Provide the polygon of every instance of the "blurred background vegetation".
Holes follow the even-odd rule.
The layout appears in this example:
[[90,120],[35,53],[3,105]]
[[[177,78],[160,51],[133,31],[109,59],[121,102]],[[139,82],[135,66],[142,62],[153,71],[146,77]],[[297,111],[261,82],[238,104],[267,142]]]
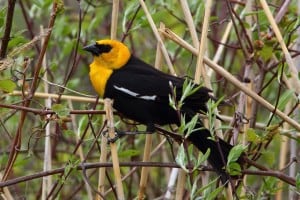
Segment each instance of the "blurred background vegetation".
[[[91,56],[82,50],[84,46],[97,40],[111,37],[112,10],[113,1],[27,0],[17,1],[16,0],[0,1],[0,35],[1,39],[0,56],[0,137],[0,168],[2,199],[93,199],[97,194],[99,164],[85,170],[74,170],[83,163],[99,163],[101,141],[99,135],[103,128],[103,104],[99,102],[88,78],[89,64],[92,60]],[[213,2],[209,18],[208,35],[205,39],[205,55],[221,66],[251,90],[255,92],[294,120],[299,121],[298,105],[299,79],[293,79],[297,74],[293,71],[272,28],[260,1],[241,1],[226,0]],[[300,178],[299,169],[299,130],[287,124],[278,116],[247,96],[220,73],[212,73],[211,82],[214,95],[229,103],[218,108],[223,124],[216,128],[221,129],[226,139],[231,138],[232,143],[248,145],[246,152],[260,167],[252,167],[241,174],[249,174],[232,193],[232,197],[239,199],[299,199]],[[162,24],[195,48],[191,35],[191,29],[182,10],[189,11],[199,41],[201,36],[207,1],[192,0],[184,1],[163,0],[155,1],[150,0],[145,2],[155,24],[159,29],[173,66],[178,76],[194,78],[198,57],[167,37]],[[120,1],[118,7],[117,39],[124,41],[130,48],[133,54],[154,66],[157,49],[157,40],[139,1]],[[174,163],[179,145],[168,143],[162,135],[154,134],[151,161],[156,163],[155,167],[150,168],[145,194],[146,199],[163,199],[170,189],[172,200],[179,190],[175,185],[168,187],[172,167],[179,167]],[[298,0],[284,1],[271,0],[268,4],[282,35],[296,70],[299,70],[300,39],[299,21],[300,9]],[[145,135],[121,137],[117,142],[119,161],[129,164],[121,167],[121,173],[124,177],[123,184],[126,199],[135,199],[139,190],[141,170],[137,163],[143,159]],[[198,170],[187,174],[182,196],[176,199],[229,199],[226,187],[219,187],[215,180],[217,174]],[[112,166],[106,170],[105,195],[106,199],[116,199],[115,191],[110,189],[114,183]],[[143,125],[127,125],[116,115],[115,122],[117,128],[123,130],[145,130]],[[197,159],[199,152],[193,151],[190,146],[189,152],[193,153],[192,159]],[[161,70],[168,72],[168,68],[163,60]],[[186,2],[189,9],[183,9],[182,2]],[[220,47],[224,48],[216,58],[216,53]],[[280,181],[278,174],[287,176]],[[222,40],[228,30],[228,39]]]

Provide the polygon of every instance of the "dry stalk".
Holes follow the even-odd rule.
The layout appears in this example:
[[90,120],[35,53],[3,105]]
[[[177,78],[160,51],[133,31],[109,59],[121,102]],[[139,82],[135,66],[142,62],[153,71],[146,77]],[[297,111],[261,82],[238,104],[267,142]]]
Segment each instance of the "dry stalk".
[[[96,99],[96,97],[94,98],[88,97],[84,97],[69,95],[63,95],[59,96],[58,94],[51,93],[35,92],[34,96],[32,97],[41,98],[45,98],[58,99],[60,96],[60,99],[67,100],[82,102],[93,103],[95,103]],[[28,95],[28,92],[21,93],[23,92],[21,91],[14,91],[11,93],[7,95],[16,96],[22,96],[23,94]],[[103,100],[99,100],[98,103],[103,104]]]
[[194,23],[191,13],[190,8],[189,10],[188,2],[185,0],[180,0],[181,6],[185,19],[186,22],[192,39],[193,45],[197,50],[199,47],[199,42],[196,29]]
[[[101,192],[99,193],[104,194],[105,190],[105,186],[106,168],[101,168],[99,169],[98,184],[98,192]],[[99,162],[102,163],[107,162],[107,139],[103,134],[101,137],[101,152]],[[96,199],[103,199],[98,195],[97,194]]]
[[[139,200],[143,200],[145,197],[145,190],[147,185],[149,170],[151,168],[146,167],[142,167],[140,182],[139,186],[139,190],[137,199]],[[143,162],[149,162],[150,160],[150,156],[152,144],[152,134],[147,134],[146,136],[144,152],[143,157]]]
[[[122,179],[121,175],[119,162],[116,143],[111,142],[110,144],[111,150],[111,154],[113,166],[113,168],[116,184],[116,188],[118,197],[116,197],[120,200],[125,200],[125,197],[122,183]],[[113,101],[110,99],[104,99],[104,106],[106,113],[107,126],[109,138],[114,139],[116,136],[114,128],[113,116],[112,107]]]
[[201,75],[204,81],[204,85],[210,89],[212,88],[209,77],[207,76],[206,67],[203,61],[205,52],[206,52],[207,42],[207,38],[209,26],[209,21],[211,14],[212,0],[207,0],[205,6],[205,12],[203,22],[201,38],[199,50],[197,58],[197,62],[195,76],[194,78],[195,82],[199,84]]
[[[200,45],[197,58],[196,70],[194,78],[195,82],[199,84],[200,82],[200,77],[202,77],[204,82],[205,87],[212,89],[211,80],[211,76],[209,76],[207,71],[207,67],[203,61],[205,55],[208,43],[207,42],[207,38],[209,27],[209,20],[211,16],[212,2],[212,0],[207,0],[205,4],[205,10],[202,29],[201,33]],[[220,120],[216,119],[215,121],[215,125],[216,135],[221,138],[223,138],[223,134],[221,128],[220,130],[221,124]],[[207,177],[203,176],[202,184],[207,184],[206,181],[208,180],[208,173],[204,173]],[[216,108],[213,112],[217,115],[218,111]],[[208,122],[207,120],[206,120],[204,122],[207,126]]]
[[111,39],[117,39],[117,27],[118,21],[119,5],[119,0],[113,0],[112,11],[112,15],[111,30]]
[[149,12],[147,7],[144,1],[143,0],[139,0],[140,3],[144,11],[148,21],[157,40],[159,44],[163,54],[166,62],[171,74],[176,75],[176,73],[174,69],[171,61],[166,48],[162,40],[155,24],[150,13]]
[[[125,198],[121,179],[120,170],[118,164],[119,164],[116,147],[115,144],[111,144],[113,148],[111,149],[114,162],[115,179],[116,179],[117,184],[117,188],[118,198],[123,199]],[[116,39],[117,37],[117,26],[118,22],[119,4],[119,0],[113,0],[112,10],[111,25],[111,39]],[[111,108],[112,105],[107,105],[109,104],[113,104],[108,100],[104,100],[105,105],[106,109],[106,112],[107,120],[110,119],[110,121],[108,121],[108,127],[110,127],[109,123],[112,123],[111,126],[113,128],[108,128],[108,131],[113,133],[109,133],[110,137],[115,137],[113,126],[113,116]],[[105,190],[105,185],[106,169],[104,168],[100,168],[99,170],[98,183],[98,191],[100,194],[104,194]],[[100,162],[106,162],[107,160],[107,139],[103,134],[101,137],[101,150],[100,159],[99,157]],[[99,195],[96,195],[96,200],[97,198],[99,200],[103,198]]]
[[185,186],[186,186],[186,182],[187,176],[186,178],[186,173],[183,169],[179,169],[178,181],[177,182],[176,193],[175,200],[182,200],[184,196]]
[[[44,163],[43,170],[46,171],[51,170],[52,168],[52,160],[51,151],[52,153],[51,146],[51,124],[50,122],[46,125],[45,130],[45,138],[44,157]],[[52,181],[52,176],[47,176],[49,177],[43,177],[42,186],[42,200],[45,200],[48,194],[51,189]],[[47,66],[47,54],[45,53],[43,60],[43,64],[45,72],[44,77],[45,81],[46,80],[48,79]],[[51,108],[51,100],[52,99],[49,98],[45,99],[45,107]],[[49,86],[46,81],[45,83],[44,81],[44,92],[47,93],[49,92]],[[41,27],[41,33],[43,34],[45,30]],[[44,42],[42,39],[42,43]],[[49,117],[51,116],[46,116]]]
[[[236,78],[227,71],[222,67],[215,63],[213,61],[206,57],[204,57],[204,62],[210,67],[214,70],[221,75],[236,87],[247,94],[249,96],[253,99],[255,100],[270,111],[273,112],[300,132],[300,124],[299,124],[294,120],[279,110],[277,109],[271,104],[263,98],[251,90],[250,90],[245,86]],[[191,46],[174,33],[168,29],[164,29],[166,30],[161,30],[164,35],[175,42],[182,46],[195,55],[197,55],[197,50]]]

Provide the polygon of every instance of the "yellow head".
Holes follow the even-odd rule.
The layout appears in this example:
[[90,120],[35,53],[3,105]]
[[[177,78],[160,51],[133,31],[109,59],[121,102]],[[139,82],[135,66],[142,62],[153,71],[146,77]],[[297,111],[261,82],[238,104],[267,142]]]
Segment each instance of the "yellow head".
[[106,85],[107,82],[114,70],[120,69],[122,67],[127,63],[131,55],[129,49],[122,43],[118,41],[114,40],[99,40],[94,44],[84,47],[84,50],[88,51],[92,53],[94,57],[94,61],[90,65],[90,79],[94,88],[101,97],[104,97]]
[[114,70],[114,69],[118,69],[125,65],[128,61],[130,57],[131,54],[128,48],[122,43],[116,40],[112,40],[106,39],[108,40],[99,40],[94,44],[84,47],[84,50],[91,52],[93,55],[95,64],[99,65],[99,66]]

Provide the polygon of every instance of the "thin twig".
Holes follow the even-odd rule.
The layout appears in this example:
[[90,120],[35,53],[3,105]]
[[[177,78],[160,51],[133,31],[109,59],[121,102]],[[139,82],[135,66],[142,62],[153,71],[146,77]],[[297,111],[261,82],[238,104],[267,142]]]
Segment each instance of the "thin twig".
[[0,51],[0,60],[4,58],[6,58],[5,57],[7,50],[8,44],[10,40],[10,35],[12,26],[14,10],[15,6],[16,0],[9,0],[8,3],[6,19],[5,27],[4,32],[4,36],[3,34],[2,41]]
[[[34,37],[33,29],[34,30],[32,21],[29,21],[28,16],[28,11],[26,11],[24,4],[24,2],[23,1],[19,1],[19,4],[24,18],[25,24],[26,22],[27,29],[30,35],[31,39],[34,39],[35,35]],[[39,45],[35,44],[34,46],[37,52],[40,52],[40,48]]]

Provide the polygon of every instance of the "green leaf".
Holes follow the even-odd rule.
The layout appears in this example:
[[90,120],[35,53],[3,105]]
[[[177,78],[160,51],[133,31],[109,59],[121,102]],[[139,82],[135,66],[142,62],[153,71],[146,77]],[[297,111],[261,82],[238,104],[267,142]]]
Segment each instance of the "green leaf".
[[0,80],[0,90],[4,91],[5,92],[12,92],[16,87],[16,86],[15,82],[14,82],[9,79],[4,79],[6,80]]
[[198,121],[198,117],[196,114],[192,119],[191,121],[190,121],[186,124],[184,129],[186,130],[187,129],[185,137],[187,138],[190,134],[200,129],[198,128],[199,129],[195,129],[196,125]]
[[261,56],[264,61],[266,61],[270,59],[273,55],[273,48],[272,46],[264,45],[261,51],[259,51]]
[[172,96],[173,95],[169,95],[169,105],[175,110],[177,110],[175,102]]
[[11,53],[10,51],[9,56],[11,57],[16,56],[18,53],[26,51],[24,50],[26,49],[22,48],[22,45],[28,42],[28,41],[24,36],[24,32],[27,32],[25,31],[27,30],[23,29],[15,33],[14,32],[14,37],[12,37],[11,41],[10,39],[8,46],[10,50],[12,48],[14,53]]
[[197,85],[191,81],[187,79],[186,78],[183,84],[182,91],[182,95],[180,101],[182,103],[183,103],[185,99],[189,96],[190,96],[196,92],[201,88],[201,85]]
[[279,179],[275,177],[266,177],[263,183],[263,191],[267,194],[271,194],[275,195],[280,188],[278,186]]
[[240,144],[239,144],[235,146],[230,150],[228,157],[227,163],[227,167],[230,163],[237,161],[241,154],[246,150],[247,146],[244,146]]
[[201,154],[200,152],[198,158],[197,163],[194,168],[196,169],[197,168],[207,160],[209,156],[211,151],[209,150],[211,149],[208,149],[205,154]]
[[285,91],[282,95],[281,93],[278,105],[278,109],[281,110],[285,108],[287,104],[287,102],[291,100],[293,97],[295,93],[295,91],[293,90],[289,90]]
[[217,188],[213,188],[215,187],[213,186],[217,181],[220,178],[217,178],[213,180],[206,185],[199,189],[197,192],[199,194],[203,193],[203,198],[200,199],[204,199],[207,200],[207,199],[211,200],[216,199],[216,197],[224,188],[224,186],[221,186]]
[[61,104],[53,104],[52,109],[58,116],[62,118],[67,116],[67,114],[68,116],[70,112],[69,108],[68,108],[65,106]]
[[81,117],[79,121],[77,134],[78,134],[79,137],[81,132],[82,133],[83,133],[86,127],[88,122],[88,118],[87,115],[85,115]]
[[256,134],[255,130],[251,128],[249,128],[246,133],[247,139],[250,143],[251,142],[257,143],[261,142],[261,141],[260,137]]
[[241,175],[241,168],[239,164],[235,162],[232,162],[232,164],[231,162],[227,168],[227,172],[228,171],[230,175],[234,176],[237,175]]
[[181,168],[187,172],[188,172],[188,171],[186,167],[187,159],[185,154],[185,150],[183,145],[182,143],[179,147],[177,155],[175,160],[177,164],[181,166]]
[[212,200],[216,199],[216,198],[220,192],[224,189],[224,186],[221,186],[219,187],[214,190],[208,195],[206,199],[208,200]]
[[217,181],[219,178],[215,178],[215,179],[211,181],[206,185],[205,185],[196,192],[198,193],[202,193],[208,190],[209,190],[209,188],[213,186]]
[[71,156],[69,159],[67,164],[64,169],[64,176],[60,179],[58,180],[62,183],[65,183],[67,179],[67,175],[72,172],[74,168],[75,168],[80,164],[80,160],[75,156]]

